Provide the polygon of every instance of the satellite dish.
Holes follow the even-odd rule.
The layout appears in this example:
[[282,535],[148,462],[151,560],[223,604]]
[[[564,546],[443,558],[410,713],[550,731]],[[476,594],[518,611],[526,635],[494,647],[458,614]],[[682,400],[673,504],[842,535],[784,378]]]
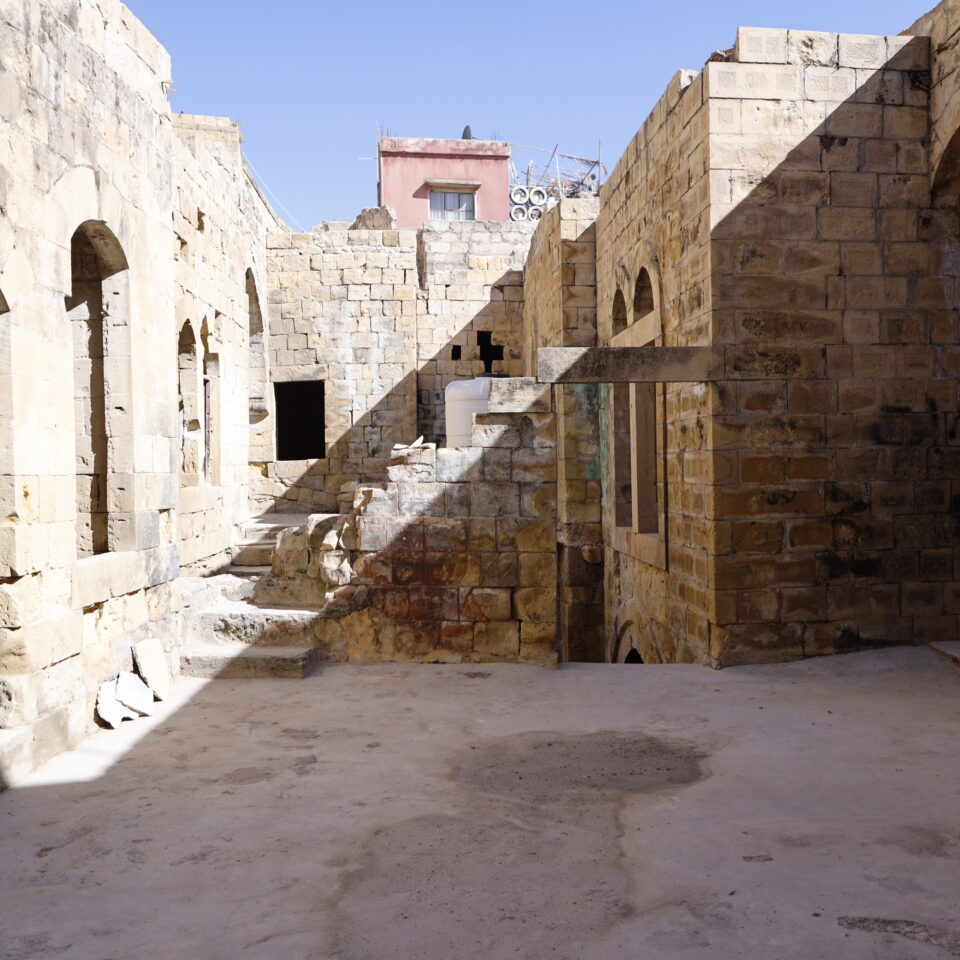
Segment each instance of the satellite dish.
[[471,127],[469,124],[464,127],[461,139],[467,140],[471,140],[473,139]]

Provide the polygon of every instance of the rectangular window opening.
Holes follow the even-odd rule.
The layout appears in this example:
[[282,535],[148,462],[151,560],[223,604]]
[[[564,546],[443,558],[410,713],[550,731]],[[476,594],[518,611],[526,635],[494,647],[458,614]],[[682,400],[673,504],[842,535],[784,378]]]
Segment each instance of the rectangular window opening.
[[631,384],[632,456],[632,506],[633,528],[635,532],[657,534],[659,529],[657,475],[657,383],[652,383]]
[[614,489],[615,523],[618,528],[632,528],[632,484],[630,414],[630,385],[626,383],[613,384],[614,471]]
[[434,220],[448,220],[471,221],[475,219],[475,197],[473,192],[459,192],[437,191],[431,190],[429,195],[430,203],[430,218]]
[[657,467],[657,383],[620,383],[613,386],[614,469],[615,523],[618,528],[631,529],[637,534],[659,534],[659,501]]
[[325,402],[323,381],[292,381],[274,384],[277,460],[297,460],[320,459],[325,457]]

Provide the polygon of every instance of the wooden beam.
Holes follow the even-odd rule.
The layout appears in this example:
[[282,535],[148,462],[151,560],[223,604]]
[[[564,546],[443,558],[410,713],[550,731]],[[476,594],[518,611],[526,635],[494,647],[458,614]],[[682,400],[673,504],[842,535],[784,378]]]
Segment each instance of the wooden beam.
[[817,379],[826,377],[826,356],[824,347],[796,347],[758,344],[754,345],[667,347],[548,347],[539,349],[537,378],[540,383],[594,383],[695,382],[792,378]]

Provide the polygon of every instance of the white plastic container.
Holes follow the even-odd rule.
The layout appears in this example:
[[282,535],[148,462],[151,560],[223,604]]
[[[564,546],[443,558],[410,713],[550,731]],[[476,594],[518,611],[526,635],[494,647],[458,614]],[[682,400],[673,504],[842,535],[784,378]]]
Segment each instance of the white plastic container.
[[445,391],[446,447],[470,446],[474,413],[487,413],[491,378],[477,378],[472,380],[454,381],[448,384]]

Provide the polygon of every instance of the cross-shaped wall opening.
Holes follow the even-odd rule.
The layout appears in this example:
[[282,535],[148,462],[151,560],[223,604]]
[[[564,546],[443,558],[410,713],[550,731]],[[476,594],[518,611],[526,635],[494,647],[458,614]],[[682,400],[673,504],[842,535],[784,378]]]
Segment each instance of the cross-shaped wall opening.
[[480,349],[480,358],[484,364],[484,373],[493,373],[493,361],[502,361],[504,357],[504,349],[503,345],[492,344],[492,331],[477,331],[477,342]]

